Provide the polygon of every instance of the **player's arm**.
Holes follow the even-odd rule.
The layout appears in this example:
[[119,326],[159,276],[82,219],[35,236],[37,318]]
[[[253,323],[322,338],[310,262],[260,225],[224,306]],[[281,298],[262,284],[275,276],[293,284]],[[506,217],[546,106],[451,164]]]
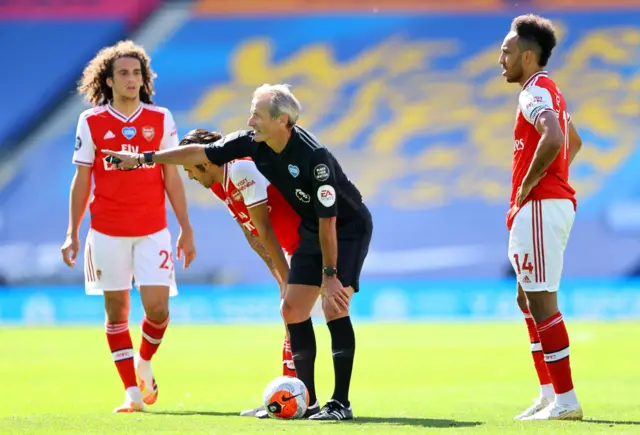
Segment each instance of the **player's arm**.
[[164,186],[178,222],[182,231],[192,231],[192,229],[189,218],[186,196],[182,180],[175,165],[163,165]]
[[532,161],[528,171],[523,180],[523,186],[533,186],[537,183],[548,168],[555,159],[562,148],[564,141],[564,136],[560,125],[558,116],[554,110],[551,96],[547,89],[533,86],[521,92],[519,102],[521,110],[525,118],[533,125],[541,136]]
[[284,284],[288,280],[289,267],[280,244],[275,235],[270,219],[268,208],[268,195],[267,188],[269,183],[266,179],[258,170],[254,162],[249,160],[238,160],[230,166],[229,174],[231,179],[236,186],[241,186],[240,193],[246,206],[253,224],[256,228],[261,245],[265,248],[275,267]]
[[288,281],[289,267],[282,249],[277,239],[271,223],[267,203],[263,203],[258,205],[248,208],[249,214],[254,225],[258,231],[260,244],[265,248],[273,264],[279,275],[282,280],[281,285]]
[[89,198],[92,182],[91,178],[95,155],[95,147],[86,118],[85,114],[81,115],[77,126],[75,148],[72,161],[76,166],[76,171],[71,183],[69,201],[69,221],[66,235],[66,239],[61,249],[64,262],[72,268],[75,264],[75,260],[80,249],[79,235],[79,231],[82,220]]
[[[184,256],[184,269],[188,267],[195,257],[195,244],[193,238],[193,230],[190,223],[187,204],[186,195],[181,177],[176,166],[166,164],[162,166],[164,182],[164,187],[177,220],[180,226],[180,232],[177,242],[177,259],[180,260]],[[160,150],[169,150],[176,149],[178,145],[177,129],[171,113],[167,111],[165,115],[164,130],[164,135],[160,145]]]
[[263,261],[278,283],[281,287],[285,282],[280,275],[275,265],[266,248],[263,246],[258,237],[255,236],[249,231],[237,220],[244,234],[247,241],[250,246]]
[[[178,222],[183,232],[187,231],[192,232],[191,224],[189,219],[186,196],[182,180],[175,165],[164,164],[162,168],[163,172],[165,190],[170,201]],[[177,149],[179,144],[176,126],[171,114],[167,111],[165,115],[164,130],[164,135],[160,145],[160,151]]]
[[78,165],[74,176],[71,183],[69,202],[69,222],[67,232],[67,237],[79,238],[80,227],[89,198],[91,187],[91,183],[92,167]]
[[577,130],[572,121],[570,121],[568,125],[569,143],[569,164],[571,165],[575,157],[580,150],[582,146],[582,140]]
[[319,239],[322,253],[323,267],[330,267],[337,268],[338,246],[337,240],[336,219],[338,211],[337,208],[336,185],[335,173],[327,148],[321,148],[314,151],[310,167],[313,190],[312,196],[316,213],[319,219]]

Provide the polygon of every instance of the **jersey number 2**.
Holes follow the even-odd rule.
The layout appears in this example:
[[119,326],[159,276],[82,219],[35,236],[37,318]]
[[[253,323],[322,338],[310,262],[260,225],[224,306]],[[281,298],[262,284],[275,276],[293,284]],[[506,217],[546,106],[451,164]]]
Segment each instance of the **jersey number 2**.
[[168,270],[173,268],[173,261],[172,254],[170,253],[166,250],[161,250],[159,254],[160,256],[164,258],[160,266],[160,269],[163,269]]
[[533,266],[531,262],[529,260],[529,254],[525,252],[524,258],[522,264],[520,264],[519,260],[519,256],[518,254],[514,254],[514,261],[516,266],[517,274],[520,274],[522,270],[526,271],[530,274],[534,273],[533,272]]

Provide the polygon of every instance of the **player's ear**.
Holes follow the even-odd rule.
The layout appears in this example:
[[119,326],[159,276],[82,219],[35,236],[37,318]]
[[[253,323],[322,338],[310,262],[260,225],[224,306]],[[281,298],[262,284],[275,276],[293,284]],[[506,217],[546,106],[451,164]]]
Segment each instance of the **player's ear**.
[[522,55],[523,61],[525,63],[531,63],[529,62],[535,61],[535,55],[533,51],[534,50],[527,49],[529,50],[525,50]]
[[106,81],[107,86],[112,87],[113,87],[113,81],[109,76],[108,78],[107,76]]

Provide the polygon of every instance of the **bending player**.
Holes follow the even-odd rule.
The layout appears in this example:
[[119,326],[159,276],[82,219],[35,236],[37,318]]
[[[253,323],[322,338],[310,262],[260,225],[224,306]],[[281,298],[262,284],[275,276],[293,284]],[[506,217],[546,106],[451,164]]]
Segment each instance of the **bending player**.
[[534,362],[541,385],[539,397],[530,408],[514,418],[523,420],[583,419],[583,412],[574,390],[569,359],[569,339],[563,318],[558,308],[557,295],[560,284],[564,252],[574,220],[576,204],[575,192],[569,183],[569,167],[581,146],[581,140],[570,118],[563,95],[544,70],[556,43],[555,31],[551,22],[536,15],[522,15],[513,20],[511,30],[505,38],[499,62],[503,68],[503,75],[509,83],[517,83],[521,86],[514,135],[512,190],[506,224],[510,230],[509,245],[509,256],[518,280],[517,299],[528,326]]
[[[94,107],[82,113],[78,122],[73,162],[76,166],[76,173],[71,184],[69,222],[66,239],[61,249],[64,262],[74,268],[80,248],[79,229],[91,191],[92,175],[95,186],[90,208],[91,222],[85,245],[85,287],[88,295],[104,295],[107,340],[117,369],[126,391],[124,404],[113,412],[135,412],[144,410],[144,404],[156,403],[158,392],[150,363],[161,342],[169,322],[169,296],[177,294],[175,282],[171,237],[167,228],[165,193],[169,198],[181,229],[177,242],[178,260],[184,255],[184,268],[188,267],[195,257],[193,235],[188,216],[186,199],[181,178],[175,165],[146,164],[138,171],[123,172],[108,163],[102,149],[117,150],[153,151],[178,147],[176,126],[169,110],[152,104],[154,76],[149,58],[142,47],[128,41],[102,49],[85,68],[79,90]],[[145,312],[141,327],[142,338],[139,350],[135,357],[128,322],[132,276],[140,293]]]
[[[289,260],[300,243],[298,229],[301,219],[277,190],[258,170],[252,160],[246,158],[231,161],[220,166],[207,162],[200,164],[183,166],[190,179],[195,180],[213,192],[228,208],[231,214],[241,227],[250,246],[263,260],[278,283],[282,301],[289,274]],[[199,129],[191,131],[180,140],[180,145],[203,144],[215,142],[223,137],[220,133]],[[283,375],[296,376],[287,330],[283,350]],[[267,414],[263,406],[254,409],[243,411],[240,415],[266,418]]]

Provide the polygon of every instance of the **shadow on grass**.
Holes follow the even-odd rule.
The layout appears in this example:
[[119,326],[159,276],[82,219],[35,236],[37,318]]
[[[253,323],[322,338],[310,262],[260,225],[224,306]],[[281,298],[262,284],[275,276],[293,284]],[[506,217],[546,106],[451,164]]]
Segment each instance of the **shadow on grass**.
[[[460,421],[445,419],[411,418],[412,417],[357,417],[353,420],[339,422],[342,424],[381,424],[398,425],[422,427],[443,428],[456,428],[480,426],[483,422],[469,421]],[[199,415],[204,416],[231,416],[238,417],[240,413],[234,412],[198,411],[182,410],[184,411],[147,411],[145,415],[164,415],[187,416]]]
[[352,424],[384,424],[427,427],[448,428],[459,427],[472,427],[482,425],[482,422],[472,421],[459,421],[447,419],[412,418],[410,417],[356,417],[352,420],[343,423]]
[[227,412],[205,411],[193,411],[185,410],[183,411],[148,411],[144,413],[147,415],[164,415],[187,416],[199,415],[204,416],[239,416],[239,412]]
[[606,424],[613,425],[640,425],[640,421],[622,421],[604,420],[590,419],[586,419],[581,422],[585,423]]

